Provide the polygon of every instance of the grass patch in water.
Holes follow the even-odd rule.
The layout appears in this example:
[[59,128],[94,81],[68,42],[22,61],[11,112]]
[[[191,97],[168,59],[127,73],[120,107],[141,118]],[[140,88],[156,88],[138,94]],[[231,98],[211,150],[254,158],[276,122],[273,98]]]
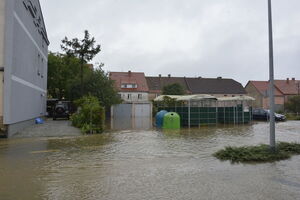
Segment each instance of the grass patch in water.
[[235,147],[225,147],[225,149],[220,150],[212,155],[221,160],[229,160],[233,163],[246,162],[271,162],[290,158],[293,154],[294,155],[300,154],[300,144],[296,143],[293,143],[281,142],[277,144],[275,153],[270,151],[269,145],[263,144],[255,146]]

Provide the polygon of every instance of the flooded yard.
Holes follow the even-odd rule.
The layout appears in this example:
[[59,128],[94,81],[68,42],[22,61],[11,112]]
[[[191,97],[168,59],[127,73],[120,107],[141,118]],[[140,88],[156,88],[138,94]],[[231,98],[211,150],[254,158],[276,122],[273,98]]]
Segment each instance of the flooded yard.
[[[203,127],[199,129],[183,129],[179,131],[170,131],[166,132],[149,128],[146,122],[147,130],[116,130],[100,135],[85,136],[67,135],[62,138],[54,137],[16,138],[0,140],[0,199],[10,200],[25,199],[50,199],[79,200],[83,199],[134,200],[170,199],[174,200],[193,199],[272,199],[285,200],[300,199],[300,156],[294,156],[290,159],[278,162],[262,164],[232,164],[228,162],[222,162],[213,157],[212,154],[225,146],[232,145],[238,146],[268,143],[269,132],[268,123],[261,122],[250,125],[236,126]],[[300,142],[300,122],[293,121],[276,124],[278,141],[291,141]]]

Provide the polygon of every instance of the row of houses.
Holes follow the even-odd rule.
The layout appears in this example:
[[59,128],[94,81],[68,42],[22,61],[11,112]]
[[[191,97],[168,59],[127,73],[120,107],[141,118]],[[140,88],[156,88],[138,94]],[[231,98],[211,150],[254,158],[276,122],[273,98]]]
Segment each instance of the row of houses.
[[[109,72],[110,79],[115,80],[115,86],[119,92],[119,94],[123,101],[127,103],[138,102],[148,102],[154,99],[158,96],[162,94],[162,91],[165,86],[176,83],[180,84],[184,89],[186,94],[208,94],[217,97],[227,97],[244,96],[246,95],[255,98],[253,105],[254,108],[262,108],[269,109],[269,96],[268,91],[269,85],[269,81],[249,81],[244,88],[242,84],[232,79],[224,78],[220,77],[214,78],[190,77],[173,77],[169,74],[168,76],[147,76],[142,72],[133,72],[129,71],[127,72]],[[284,105],[291,96],[299,95],[300,91],[300,81],[294,78],[290,79],[288,78],[285,80],[275,80],[275,103],[277,111],[284,109]]]
[[[275,110],[280,111],[284,110],[284,105],[289,99],[289,98],[300,94],[300,80],[296,80],[295,78],[290,79],[288,78],[285,80],[275,80],[274,83],[275,106]],[[248,95],[254,97],[255,99],[254,104],[253,106],[257,108],[263,108],[268,109],[269,107],[269,81],[249,81],[245,87],[245,89]]]
[[162,94],[162,91],[165,86],[176,83],[180,84],[184,89],[186,94],[207,94],[219,97],[229,96],[233,97],[246,95],[246,92],[242,84],[232,79],[225,79],[221,77],[215,78],[205,78],[199,77],[195,78],[189,77],[172,77],[171,75],[165,76],[160,75],[156,77],[152,76],[145,76],[145,74],[141,72],[133,72],[130,71],[126,72],[110,72],[110,79],[115,81],[115,86],[119,92],[120,97],[126,102],[145,102],[150,101],[154,99],[158,96]]

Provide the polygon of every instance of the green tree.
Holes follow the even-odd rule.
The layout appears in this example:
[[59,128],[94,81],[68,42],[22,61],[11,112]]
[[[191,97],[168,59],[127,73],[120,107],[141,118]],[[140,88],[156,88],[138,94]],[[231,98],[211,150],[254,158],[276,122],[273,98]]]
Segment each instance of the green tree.
[[114,82],[109,79],[108,73],[104,72],[102,69],[103,64],[98,65],[95,70],[90,69],[87,64],[84,65],[83,70],[83,93],[81,93],[80,72],[81,64],[79,59],[75,57],[69,56],[63,54],[59,54],[49,53],[48,60],[48,94],[50,98],[67,99],[73,101],[78,99],[82,97],[82,95],[88,95],[90,94],[97,97],[103,107],[104,106],[109,109],[111,105],[122,103],[114,86]]
[[96,41],[94,37],[90,38],[90,34],[86,29],[84,32],[84,38],[81,40],[77,39],[79,38],[74,38],[70,40],[66,37],[62,40],[61,50],[62,49],[69,56],[71,56],[79,58],[81,63],[80,68],[80,79],[81,87],[80,92],[81,90],[81,95],[83,95],[84,91],[83,81],[84,77],[83,69],[85,64],[92,60],[101,50],[101,46],[99,45],[95,45]]
[[285,105],[285,109],[290,112],[296,113],[300,113],[300,95],[299,95],[289,98],[288,102]]
[[[81,64],[79,59],[75,57],[71,57],[64,54],[54,53],[50,52],[48,56],[48,96],[51,98],[64,99],[62,98],[70,99],[70,94],[69,89],[74,83],[75,82],[79,82],[80,76],[79,78],[80,72],[80,66]],[[89,72],[87,71],[91,71],[86,65],[83,69],[84,69],[84,74]]]
[[165,95],[184,95],[185,93],[183,86],[178,83],[173,83],[175,84],[170,84],[163,87],[162,94]]
[[[88,95],[90,94],[96,97],[97,97],[101,104],[107,108],[110,108],[111,105],[117,104],[121,103],[121,100],[114,86],[114,81],[110,80],[108,74],[104,72],[101,68],[97,69],[84,74],[84,81],[83,79],[84,90],[83,95]],[[72,86],[69,90],[71,99],[77,99],[81,97],[81,93],[78,92],[80,88],[80,86],[79,82],[73,81],[73,84],[69,84]]]

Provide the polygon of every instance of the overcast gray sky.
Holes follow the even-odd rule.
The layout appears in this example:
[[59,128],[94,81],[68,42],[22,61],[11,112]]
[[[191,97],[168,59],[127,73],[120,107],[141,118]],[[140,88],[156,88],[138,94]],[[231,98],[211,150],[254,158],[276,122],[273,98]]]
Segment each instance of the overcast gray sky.
[[[267,0],[40,0],[42,7],[50,43],[49,51],[60,51],[60,43],[64,36],[71,38],[77,37],[82,38],[84,29],[88,29],[103,49],[93,62],[104,62],[106,71],[135,71],[144,72],[148,75],[157,75],[188,76],[192,77],[199,76],[212,78],[220,76],[237,80],[245,85],[248,80],[268,80],[268,38],[267,15]],[[273,0],[275,79],[295,78],[300,79],[300,0]]]

